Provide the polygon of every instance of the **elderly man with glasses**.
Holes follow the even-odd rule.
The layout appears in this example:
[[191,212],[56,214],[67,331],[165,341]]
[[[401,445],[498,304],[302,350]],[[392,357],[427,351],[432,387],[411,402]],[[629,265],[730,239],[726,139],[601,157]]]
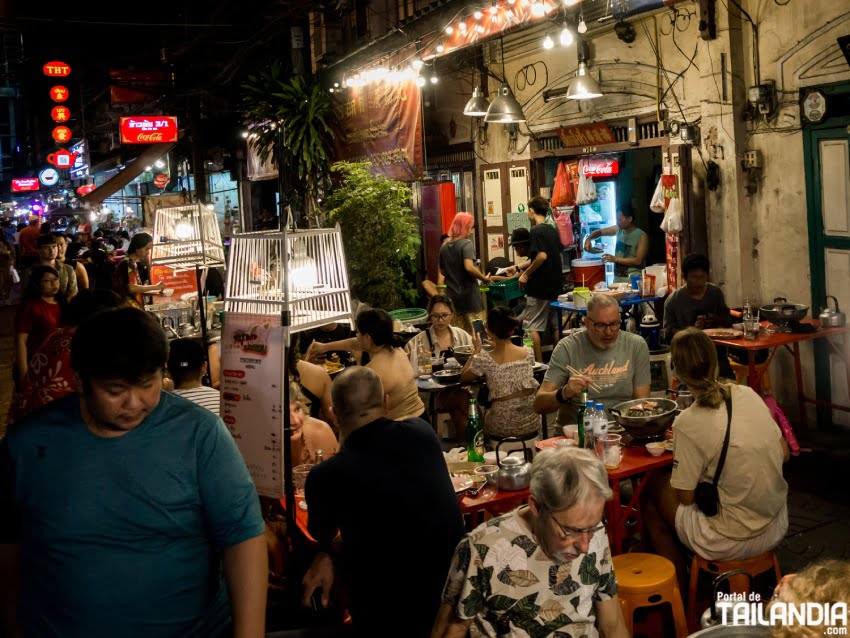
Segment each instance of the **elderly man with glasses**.
[[[608,408],[634,398],[645,398],[649,396],[651,383],[648,346],[642,337],[635,334],[621,331],[620,309],[616,301],[604,294],[594,294],[587,305],[587,314],[584,320],[586,330],[566,337],[559,342],[553,351],[548,370],[534,400],[534,411],[540,414],[558,411],[558,424],[576,423],[577,402],[583,389],[594,386],[589,392],[589,399],[602,403]],[[570,368],[580,373],[570,375]]]
[[625,638],[628,634],[617,596],[617,588],[603,516],[605,502],[612,494],[603,464],[590,451],[573,448],[558,448],[538,454],[532,465],[529,502],[510,513],[484,523],[463,538],[456,549],[442,597],[442,602],[431,638],[463,637],[474,623],[473,636],[552,636]]

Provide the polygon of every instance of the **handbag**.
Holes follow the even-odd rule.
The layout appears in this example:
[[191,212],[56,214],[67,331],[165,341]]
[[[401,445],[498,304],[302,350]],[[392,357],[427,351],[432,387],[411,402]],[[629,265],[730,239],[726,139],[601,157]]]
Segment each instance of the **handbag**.
[[719,500],[718,482],[724,465],[729,443],[731,426],[732,410],[731,397],[727,397],[725,402],[727,409],[727,427],[724,441],[713,482],[699,482],[695,491],[695,502],[699,510],[708,517],[713,517],[718,513],[720,505]]

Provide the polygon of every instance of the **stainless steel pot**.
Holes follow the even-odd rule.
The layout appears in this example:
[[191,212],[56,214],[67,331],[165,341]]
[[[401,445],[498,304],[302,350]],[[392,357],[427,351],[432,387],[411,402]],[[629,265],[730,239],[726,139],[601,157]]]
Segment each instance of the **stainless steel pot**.
[[776,325],[792,325],[797,323],[801,320],[806,317],[809,307],[802,304],[791,304],[783,297],[776,297],[773,304],[769,304],[761,307],[759,311],[761,319],[765,319]]
[[[609,409],[610,414],[614,417],[617,423],[627,430],[637,431],[641,434],[653,434],[662,432],[671,425],[677,413],[678,405],[674,400],[659,398],[635,399],[621,403]],[[654,402],[664,411],[656,415],[648,416],[627,416],[628,409],[647,400]]]
[[[826,295],[827,302],[825,307],[819,316],[819,320],[822,327],[843,327],[846,322],[846,314],[840,311],[837,298],[831,295]],[[829,299],[832,299],[835,305],[835,309],[834,310],[829,307]]]

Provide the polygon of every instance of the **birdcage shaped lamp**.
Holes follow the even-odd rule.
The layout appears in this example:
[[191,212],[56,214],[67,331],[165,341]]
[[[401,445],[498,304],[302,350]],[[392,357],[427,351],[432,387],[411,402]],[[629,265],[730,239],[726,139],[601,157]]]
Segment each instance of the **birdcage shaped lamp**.
[[289,312],[289,331],[297,332],[333,322],[342,321],[351,322],[351,303],[341,230],[337,227],[329,229],[302,230],[291,232],[268,232],[244,233],[233,237],[230,248],[229,267],[225,298],[225,312],[233,312],[264,315],[278,315],[285,310]]
[[157,209],[154,224],[154,239],[150,264],[167,266],[176,271],[199,267],[206,268],[221,267],[225,266],[225,257],[217,218],[214,209],[204,204],[196,204]]

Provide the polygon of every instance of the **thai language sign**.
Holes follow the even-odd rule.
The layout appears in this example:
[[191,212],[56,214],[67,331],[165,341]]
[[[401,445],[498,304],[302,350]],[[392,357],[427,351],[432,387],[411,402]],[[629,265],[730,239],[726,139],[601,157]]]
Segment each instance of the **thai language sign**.
[[597,123],[593,124],[583,125],[572,127],[562,127],[558,129],[557,133],[563,145],[568,148],[600,145],[605,144],[612,144],[617,142],[610,128],[605,123]]
[[413,181],[421,176],[423,161],[422,128],[419,88],[413,80],[407,82],[371,84],[342,91],[336,105],[340,127],[335,136],[336,155],[340,160],[371,162],[373,171],[394,179]]
[[144,144],[177,142],[178,134],[177,117],[157,115],[155,116],[120,117],[120,128],[121,144]]

